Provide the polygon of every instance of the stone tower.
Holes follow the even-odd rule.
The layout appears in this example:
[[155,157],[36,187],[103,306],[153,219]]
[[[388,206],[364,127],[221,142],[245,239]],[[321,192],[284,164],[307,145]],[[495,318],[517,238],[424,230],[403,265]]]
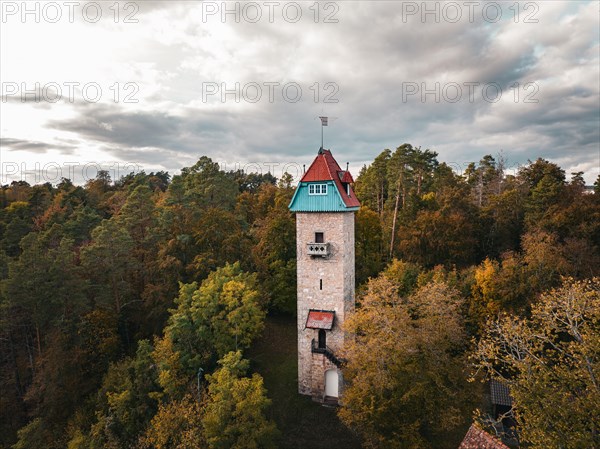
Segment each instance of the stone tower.
[[354,213],[361,207],[352,189],[353,179],[348,170],[342,170],[329,150],[320,149],[316,158],[301,179],[289,206],[290,210],[296,214],[297,255],[298,385],[300,394],[309,395],[316,401],[337,403],[342,394],[343,384],[338,356],[344,341],[344,334],[340,327],[348,313],[354,310],[355,298],[355,256]]

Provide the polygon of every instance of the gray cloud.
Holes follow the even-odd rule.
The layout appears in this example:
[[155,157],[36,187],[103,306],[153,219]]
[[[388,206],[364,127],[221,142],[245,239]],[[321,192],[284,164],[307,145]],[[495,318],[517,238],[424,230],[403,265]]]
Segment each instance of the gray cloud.
[[[175,171],[204,154],[220,160],[294,162],[309,163],[320,144],[319,114],[339,117],[325,129],[325,146],[332,148],[341,161],[350,161],[355,167],[373,159],[380,151],[408,142],[438,151],[441,160],[463,164],[501,151],[511,164],[519,164],[541,156],[559,162],[568,171],[572,166],[598,172],[600,163],[600,115],[598,37],[597,7],[588,3],[539,2],[538,23],[514,23],[507,3],[502,3],[505,17],[498,23],[485,22],[479,12],[472,24],[464,17],[458,24],[445,21],[424,23],[417,17],[402,17],[402,2],[339,2],[338,24],[315,23],[309,14],[296,24],[277,19],[274,23],[229,23],[228,31],[237,39],[231,46],[215,46],[211,40],[213,29],[200,21],[187,20],[191,15],[183,2],[152,2],[141,7],[149,14],[156,12],[171,14],[176,40],[149,39],[148,44],[132,52],[132,59],[152,62],[161,75],[162,87],[137,110],[114,104],[73,104],[74,118],[48,120],[47,128],[72,134],[78,139],[98,145],[113,157]],[[304,95],[298,103],[286,102],[279,93],[275,102],[201,103],[203,82],[299,82]],[[475,102],[468,101],[466,87],[457,103],[416,95],[402,98],[408,82],[432,89],[436,83],[497,83],[502,89],[502,99],[495,104],[482,98],[481,87],[476,89]],[[323,103],[323,90],[317,103],[309,87],[330,81],[339,86],[338,103]],[[526,103],[525,83],[534,82],[538,89],[534,97],[537,103]],[[512,86],[518,85],[519,99],[515,101]]]
[[25,151],[33,153],[41,154],[45,153],[49,150],[58,150],[61,154],[68,155],[73,154],[77,146],[70,144],[57,144],[33,141],[11,138],[0,138],[0,148],[4,147],[11,151]]

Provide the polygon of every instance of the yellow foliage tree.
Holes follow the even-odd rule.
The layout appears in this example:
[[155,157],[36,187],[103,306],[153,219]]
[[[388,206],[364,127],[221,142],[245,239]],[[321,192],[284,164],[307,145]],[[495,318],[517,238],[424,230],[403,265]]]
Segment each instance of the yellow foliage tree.
[[577,281],[567,277],[561,287],[545,293],[532,309],[532,316],[528,319],[506,315],[495,321],[490,322],[473,356],[477,367],[484,370],[491,378],[499,379],[510,386],[516,418],[518,422],[522,440],[534,448],[592,448],[600,445],[600,279]]
[[356,337],[346,343],[343,355],[347,362],[342,371],[349,384],[344,391],[343,404],[338,413],[344,423],[361,434],[367,448],[418,448],[456,446],[456,441],[444,441],[447,432],[458,428],[468,420],[471,406],[464,406],[472,395],[465,393],[466,379],[463,353],[466,337],[459,310],[462,303],[457,291],[440,281],[433,281],[405,298],[398,296],[398,287],[385,276],[369,280],[367,292],[359,299],[359,306],[354,314],[347,318],[344,329]]
[[194,397],[188,394],[180,400],[161,404],[156,414],[151,421],[145,434],[140,439],[140,448],[145,449],[198,449],[205,446],[205,442],[203,437],[201,420],[202,418],[202,404]]

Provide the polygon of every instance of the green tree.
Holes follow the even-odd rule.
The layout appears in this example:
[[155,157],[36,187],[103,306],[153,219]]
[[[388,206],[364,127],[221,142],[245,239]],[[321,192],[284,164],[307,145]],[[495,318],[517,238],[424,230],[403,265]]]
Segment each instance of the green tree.
[[[152,358],[153,349],[149,342],[141,339],[134,358],[127,358],[117,363],[111,365],[97,394],[96,413],[96,419],[86,436],[90,449],[103,448],[127,448],[132,447],[157,411],[157,397],[161,395],[157,377],[157,370]],[[82,439],[77,434],[74,439]]]
[[161,386],[174,398],[178,399],[182,397],[186,383],[195,376],[199,368],[207,370],[214,366],[215,361],[228,352],[237,348],[247,348],[253,340],[263,330],[265,313],[260,304],[255,276],[242,271],[238,263],[232,265],[228,264],[211,273],[198,288],[197,283],[181,284],[179,297],[175,301],[177,309],[173,310],[162,340],[156,344],[155,358],[159,366]]
[[29,203],[25,201],[14,201],[9,206],[2,210],[2,217],[4,224],[2,235],[2,247],[7,254],[12,257],[19,255],[20,251],[20,240],[27,235],[33,228],[32,214],[30,208]]
[[[219,168],[219,164],[213,161],[206,156],[202,156],[194,166],[188,167],[182,169],[180,177],[183,182],[185,190],[185,195],[203,207],[211,206],[216,207],[222,207],[231,211],[235,204],[235,199],[239,191],[238,183],[233,178]],[[178,178],[176,175],[173,180],[173,183]]]
[[542,226],[560,202],[565,199],[566,188],[565,181],[565,172],[557,165],[540,158],[520,170],[518,176],[530,189],[528,198],[525,203],[526,212],[525,219],[526,223],[529,228],[536,228]]
[[507,188],[499,194],[491,194],[487,199],[486,203],[480,210],[482,233],[482,244],[485,254],[490,256],[497,257],[506,251],[515,251],[519,249],[521,236],[524,226],[524,211],[525,195],[519,187]]
[[238,262],[232,265],[228,264],[212,273],[193,294],[190,311],[198,332],[202,339],[213,344],[216,354],[220,357],[234,348],[247,348],[253,340],[263,330],[265,313],[260,305],[256,282],[256,276],[242,271]]
[[240,351],[227,353],[219,363],[220,367],[214,374],[207,376],[209,382],[208,391],[208,399],[202,419],[207,446],[212,449],[231,449],[276,448],[274,440],[277,435],[277,430],[274,422],[266,418],[265,413],[271,402],[266,396],[266,390],[261,376],[255,373],[250,377],[244,377],[249,367],[249,361],[243,359]]
[[[202,279],[212,270],[226,262],[234,262],[240,259],[244,260],[249,254],[245,232],[245,224],[233,213],[239,191],[239,187],[237,181],[219,168],[219,164],[214,162],[209,158],[203,155],[194,166],[183,168],[181,174],[173,177],[162,202],[159,214],[160,227],[165,236],[160,246],[158,259],[162,261],[160,265],[165,269],[167,265],[178,274],[178,278],[186,282]],[[230,226],[235,232],[229,232]]]
[[388,192],[388,187],[387,168],[391,153],[390,149],[386,149],[376,157],[370,166],[362,168],[356,181],[355,189],[357,196],[361,201],[363,205],[378,213],[381,218],[383,214]]
[[380,220],[377,214],[366,206],[362,206],[356,214],[355,220],[356,282],[359,285],[366,281],[369,277],[376,276],[381,269],[384,257],[382,229]]
[[272,191],[272,196],[264,188],[255,209],[257,218],[253,224],[253,235],[256,241],[253,251],[253,262],[256,267],[261,290],[272,309],[290,314],[296,314],[296,239],[295,218],[288,208],[290,199],[291,189],[280,186],[276,191]]
[[51,435],[47,430],[46,426],[41,418],[36,418],[31,421],[25,426],[18,430],[18,440],[12,447],[12,449],[20,449],[43,448],[52,447],[53,443]]
[[22,255],[9,265],[9,275],[4,284],[6,297],[10,302],[10,307],[24,311],[35,331],[35,338],[38,356],[43,353],[45,334],[55,325],[74,322],[83,310],[87,310],[87,305],[83,298],[82,284],[72,247],[74,243],[67,239],[53,240],[50,233],[29,233],[21,242]]
[[510,386],[514,409],[522,441],[536,448],[560,447],[569,448],[585,448],[598,447],[600,441],[600,279],[577,281],[566,277],[562,286],[544,294],[534,306],[530,319],[507,315],[490,322],[473,356],[476,366],[484,371],[489,377],[501,380]]
[[391,155],[387,165],[387,171],[388,187],[389,191],[388,196],[393,203],[392,208],[392,219],[390,235],[389,258],[393,257],[395,245],[396,229],[398,218],[398,213],[400,208],[405,209],[413,174],[413,169],[411,165],[411,160],[415,154],[415,149],[409,144],[403,144]]
[[133,255],[134,242],[127,230],[111,219],[103,221],[92,233],[92,242],[81,250],[81,262],[90,282],[90,294],[99,307],[112,308],[117,316],[121,315],[122,310],[133,298],[133,287],[131,283],[132,273],[136,268],[137,263]]
[[471,186],[475,204],[481,207],[486,203],[490,194],[500,194],[503,175],[503,170],[502,163],[498,164],[494,158],[490,155],[485,155],[480,161],[477,168],[474,163],[469,164],[465,172],[465,176],[467,183]]
[[238,261],[248,269],[251,245],[244,225],[233,212],[217,207],[209,207],[204,210],[200,217],[197,230],[194,234],[197,253],[191,265],[195,279],[203,279],[212,271],[227,263],[234,263]]
[[130,309],[130,315],[141,335],[146,337],[154,333],[159,333],[168,317],[168,309],[177,290],[177,268],[170,265],[159,256],[159,242],[165,238],[164,231],[159,225],[156,200],[160,193],[153,192],[147,184],[143,183],[132,189],[123,206],[113,218],[117,225],[128,233],[131,239],[130,256],[131,265],[126,273],[126,279],[132,294],[132,305]]

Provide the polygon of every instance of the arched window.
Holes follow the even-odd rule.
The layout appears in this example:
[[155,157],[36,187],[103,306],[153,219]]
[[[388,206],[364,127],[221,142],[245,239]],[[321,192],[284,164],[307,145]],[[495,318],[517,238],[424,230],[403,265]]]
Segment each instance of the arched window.
[[326,331],[323,329],[319,329],[318,338],[318,345],[320,349],[325,349],[326,347]]

